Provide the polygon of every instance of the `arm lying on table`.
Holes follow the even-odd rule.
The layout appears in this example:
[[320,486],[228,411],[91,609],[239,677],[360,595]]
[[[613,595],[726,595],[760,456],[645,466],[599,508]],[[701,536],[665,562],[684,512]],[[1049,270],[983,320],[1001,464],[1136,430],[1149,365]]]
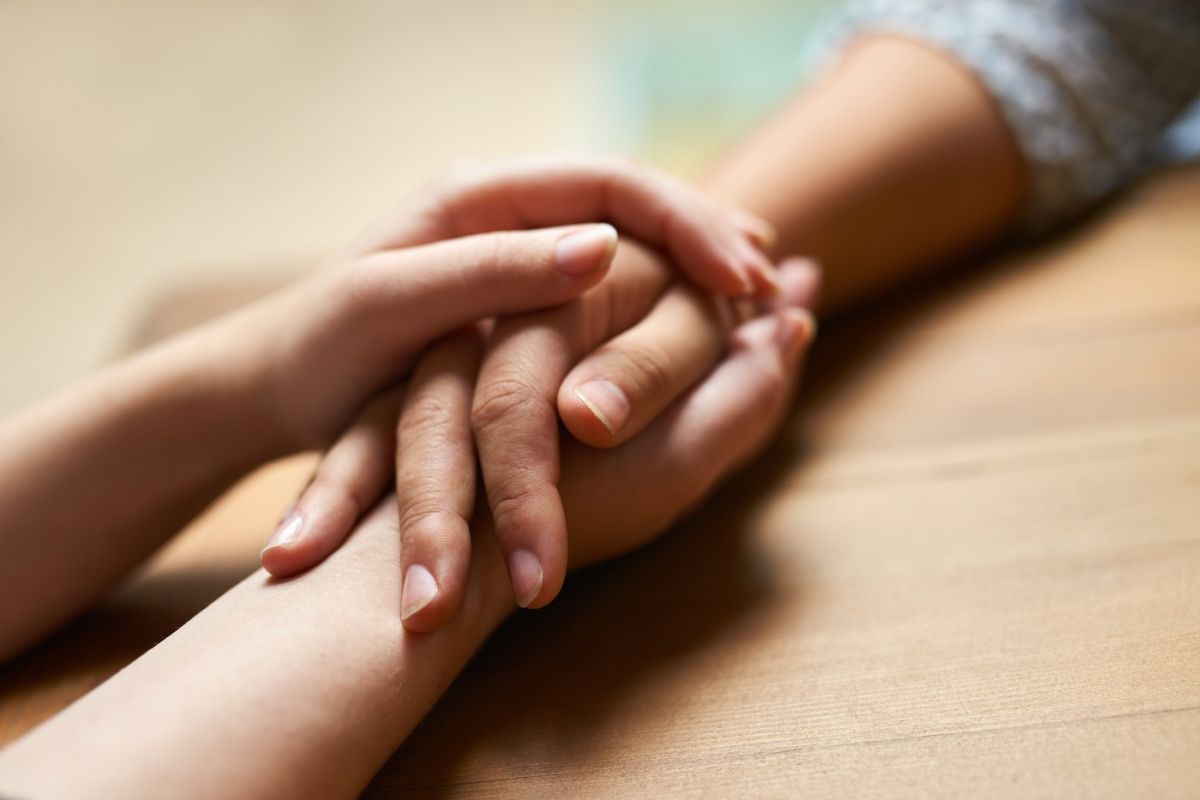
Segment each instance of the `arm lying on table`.
[[603,278],[612,252],[594,253],[586,269],[564,275],[556,266],[556,243],[566,235],[562,228],[461,238],[449,242],[369,254],[315,275],[251,307],[112,366],[45,403],[0,424],[0,650],[2,661],[89,605],[241,475],[272,458],[325,443],[372,395],[401,378],[407,362],[433,339],[484,316],[562,303]]
[[491,537],[479,536],[464,612],[434,635],[407,634],[399,620],[398,542],[394,504],[384,502],[325,565],[292,581],[276,582],[259,572],[244,580],[154,649],[70,708],[0,754],[0,794],[33,797],[346,797],[361,789],[405,735],[411,730],[510,608],[506,574]]
[[[861,301],[954,255],[989,241],[1012,224],[1022,197],[1023,164],[987,91],[961,65],[929,48],[901,40],[876,37],[859,42],[825,80],[802,93],[728,158],[705,185],[721,202],[749,208],[779,228],[775,252],[815,256],[823,268],[823,304],[835,311]],[[523,607],[540,608],[552,600],[562,583],[566,555],[559,540],[565,533],[556,489],[559,417],[575,437],[596,447],[614,447],[630,440],[722,357],[728,309],[691,289],[656,255],[623,244],[603,284],[558,308],[500,320],[485,352],[471,415],[484,487]],[[401,473],[396,487],[402,499],[420,495],[421,509],[403,522],[405,573],[417,566],[423,587],[408,624],[416,630],[432,630],[454,615],[464,581],[467,547],[460,536],[472,503],[463,501],[463,481],[426,482],[418,470],[415,481]],[[324,463],[296,506],[311,523],[298,536],[270,543],[263,561],[277,575],[307,568],[335,548],[352,524],[329,511],[366,485],[371,494],[390,477],[390,459],[375,459],[357,469],[336,456]],[[777,274],[785,294],[804,270],[783,266]],[[391,440],[394,425],[381,434]]]
[[853,43],[829,73],[799,93],[730,154],[710,174],[704,184],[714,195],[757,213],[777,227],[779,237],[773,251],[811,256],[823,264],[823,308],[836,312],[863,301],[896,284],[983,246],[1011,228],[1026,196],[1026,166],[1005,121],[986,87],[951,57],[928,46],[900,38],[872,36]]
[[[439,336],[494,315],[561,305],[602,280],[618,239],[611,225],[584,224],[611,218],[629,233],[672,252],[681,268],[700,284],[716,291],[751,292],[769,285],[769,264],[753,242],[762,223],[749,215],[720,207],[685,184],[645,168],[614,159],[559,157],[455,171],[383,218],[351,251],[331,267],[243,311],[103,371],[0,428],[0,633],[0,661],[48,631],[94,600],[246,470],[278,455],[326,445],[371,398],[402,380],[415,355]],[[345,497],[331,516],[349,527],[377,496]],[[489,233],[498,229],[533,228],[542,230]]]
[[[401,626],[398,521],[395,501],[383,500],[325,565],[283,583],[256,572],[139,660],[74,705],[0,753],[0,794],[35,797],[252,797],[327,798],[355,796],[420,719],[486,637],[514,607],[503,561],[485,517],[475,519],[468,588],[461,612],[434,634],[413,634]],[[736,332],[733,353],[640,437],[623,448],[602,451],[565,441],[563,491],[570,523],[573,567],[608,558],[643,544],[765,441],[781,417],[813,328],[804,312],[790,311],[748,322]]]

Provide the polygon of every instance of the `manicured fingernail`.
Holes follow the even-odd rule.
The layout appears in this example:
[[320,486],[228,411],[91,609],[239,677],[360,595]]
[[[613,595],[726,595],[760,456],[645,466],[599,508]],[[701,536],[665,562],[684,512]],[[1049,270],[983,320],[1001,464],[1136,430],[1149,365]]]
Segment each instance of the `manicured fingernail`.
[[631,415],[631,405],[624,392],[612,381],[605,379],[594,379],[575,389],[574,394],[606,428],[610,435],[616,436],[624,429]]
[[776,332],[776,342],[782,352],[788,360],[794,360],[816,335],[817,323],[810,311],[800,308],[791,308],[780,313]]
[[437,582],[428,569],[420,565],[412,565],[407,569],[404,579],[401,602],[402,612],[402,620],[406,620],[410,617],[424,608],[437,596],[439,590]]
[[269,549],[294,543],[300,538],[304,520],[302,514],[298,511],[292,511],[280,524],[263,549],[264,552]]
[[540,563],[535,555],[527,550],[517,550],[509,557],[509,566],[510,576],[518,605],[523,608],[528,607],[537,597],[541,590],[543,582],[543,571]]
[[555,247],[555,255],[557,266],[562,273],[571,276],[578,276],[590,273],[607,263],[615,251],[618,239],[617,232],[610,224],[596,224],[568,233],[558,240]]

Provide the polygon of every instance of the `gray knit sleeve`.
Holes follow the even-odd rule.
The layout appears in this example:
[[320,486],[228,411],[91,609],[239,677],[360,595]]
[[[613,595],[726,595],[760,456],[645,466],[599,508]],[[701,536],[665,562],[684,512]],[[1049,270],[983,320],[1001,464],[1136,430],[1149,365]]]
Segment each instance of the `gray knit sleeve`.
[[837,28],[839,42],[865,32],[893,33],[924,41],[953,55],[980,78],[994,97],[1030,167],[1032,180],[1023,219],[1025,229],[1039,231],[1074,217],[1151,165],[1165,130],[1184,113],[1200,91],[1200,3],[1195,0],[859,0],[849,4]]

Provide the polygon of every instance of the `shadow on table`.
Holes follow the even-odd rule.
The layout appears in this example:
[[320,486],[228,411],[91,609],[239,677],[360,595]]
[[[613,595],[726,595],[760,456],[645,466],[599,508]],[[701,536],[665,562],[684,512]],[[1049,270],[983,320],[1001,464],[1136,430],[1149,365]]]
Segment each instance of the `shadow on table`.
[[587,750],[592,728],[640,681],[676,659],[689,657],[750,614],[771,594],[771,572],[757,564],[740,533],[760,497],[772,490],[796,456],[793,447],[781,442],[746,472],[727,483],[721,492],[662,538],[634,554],[572,576],[558,601],[535,613],[519,613],[494,635],[452,688],[378,776],[367,795],[416,794],[437,796],[454,783],[461,758],[487,743],[521,738],[523,731],[553,732],[557,748]]
[[25,730],[56,712],[133,661],[176,630],[244,577],[248,570],[231,567],[227,569],[192,570],[161,575],[148,575],[129,582],[101,605],[76,619],[37,645],[0,667],[0,707],[4,707],[10,698],[40,696],[45,702],[19,704],[20,719],[4,730]]
[[[562,596],[550,608],[510,620],[493,638],[428,717],[376,777],[365,796],[440,797],[452,791],[472,753],[505,751],[504,743],[554,736],[556,764],[567,751],[573,763],[586,762],[593,731],[638,685],[674,660],[689,658],[718,639],[721,632],[743,623],[772,603],[771,569],[759,566],[742,533],[756,508],[806,454],[798,443],[821,441],[820,431],[806,430],[808,414],[839,400],[839,388],[874,361],[886,356],[889,341],[909,324],[970,292],[982,291],[1014,270],[1012,261],[991,256],[985,266],[932,276],[928,281],[896,293],[831,325],[810,363],[796,413],[791,415],[784,435],[746,471],[726,483],[710,501],[651,546],[621,560],[572,577]],[[1037,269],[1027,262],[1016,269]]]
[[[805,435],[806,413],[792,414],[785,434],[748,469],[725,484],[716,495],[657,542],[632,555],[571,577],[562,596],[548,610],[518,615],[498,631],[430,715],[378,775],[367,795],[415,794],[438,796],[453,786],[467,756],[491,743],[520,739],[523,732],[554,732],[557,746],[585,755],[595,728],[637,685],[674,661],[691,657],[771,604],[773,571],[758,563],[743,534],[757,508],[804,455],[799,443],[821,439],[818,430]],[[216,570],[162,576],[114,598],[0,670],[0,699],[33,691],[79,695],[74,666],[80,658],[112,667],[92,679],[98,683],[164,638],[244,576],[245,571]],[[932,313],[938,306],[991,283],[1010,264],[1002,263],[939,277],[831,325],[810,364],[800,402],[809,411],[837,401],[839,386],[886,353],[888,340],[915,318]],[[182,321],[170,315],[154,319],[152,339],[195,323],[191,310]],[[218,292],[210,304],[223,310],[239,304]],[[47,716],[62,705],[47,696]]]

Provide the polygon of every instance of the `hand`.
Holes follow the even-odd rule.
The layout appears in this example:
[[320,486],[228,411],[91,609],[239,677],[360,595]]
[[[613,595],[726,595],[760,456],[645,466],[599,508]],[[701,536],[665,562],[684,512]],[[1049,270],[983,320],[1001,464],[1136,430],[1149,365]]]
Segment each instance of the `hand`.
[[[487,508],[481,508],[471,524],[478,541],[470,559],[470,585],[463,612],[433,635],[410,634],[399,627],[399,542],[396,504],[385,499],[325,567],[291,582],[266,581],[260,573],[249,577],[121,673],[0,754],[0,779],[8,791],[24,796],[160,796],[186,786],[190,795],[320,797],[356,795],[417,723],[480,644],[513,608],[505,566],[489,530]],[[633,441],[605,451],[564,440],[562,488],[570,529],[571,567],[607,558],[643,544],[765,440],[783,411],[812,327],[807,315],[788,312],[747,323],[734,334],[731,352],[720,365]],[[461,363],[453,345],[442,350],[446,364]],[[339,709],[336,727],[315,709]],[[71,770],[61,769],[62,753],[73,752]],[[338,653],[337,669],[330,669],[330,653]],[[462,348],[479,347],[463,336]]]
[[[563,574],[576,559],[575,526],[588,524],[589,516],[617,496],[628,521],[654,519],[656,532],[723,472],[730,461],[723,456],[705,464],[686,464],[692,456],[673,452],[681,461],[672,468],[687,478],[678,485],[696,490],[695,496],[672,495],[662,478],[647,482],[639,500],[630,506],[625,495],[607,496],[571,516],[565,483],[557,487],[559,446],[555,406],[576,438],[629,454],[656,446],[647,426],[690,391],[721,360],[733,329],[735,346],[745,345],[741,336],[762,327],[737,327],[755,308],[734,308],[684,284],[669,285],[646,315],[624,320],[614,293],[604,304],[612,328],[589,331],[573,324],[592,299],[617,291],[638,272],[625,272],[627,264],[644,268],[649,279],[662,276],[651,269],[656,260],[636,249],[628,259],[617,259],[607,281],[563,308],[498,321],[484,349],[454,339],[435,348],[415,372],[399,427],[398,481],[405,624],[415,630],[433,630],[453,614],[465,578],[470,546],[467,521],[474,505],[471,430],[479,448],[493,526],[513,582],[518,606],[535,606],[545,585],[541,557],[531,566],[520,562],[530,555],[510,538],[513,532],[533,534],[557,510],[564,545],[559,552],[534,539],[534,546],[564,558],[552,566]],[[796,259],[779,270],[784,290],[772,305],[787,312],[777,322],[787,336],[808,339],[813,327],[809,309],[815,300],[819,277],[813,263]],[[580,402],[578,389],[600,376],[624,397],[628,413],[619,429],[592,411],[600,402]],[[572,440],[562,458],[578,458],[592,448]],[[507,494],[514,476],[534,490]],[[767,424],[775,419],[767,392],[762,410]],[[623,513],[614,507],[594,519],[613,519]],[[529,476],[550,463],[540,484]],[[749,426],[744,433],[751,445],[758,426]],[[605,462],[630,468],[625,456]],[[715,470],[704,480],[695,480],[711,466]],[[563,481],[571,465],[563,460]],[[572,539],[569,561],[565,539]],[[471,378],[480,362],[478,382]],[[633,524],[630,533],[645,529]],[[605,343],[593,351],[596,339]],[[740,445],[729,453],[745,452]]]
[[[474,234],[492,228],[550,224],[594,218],[611,218],[648,243],[667,247],[682,269],[700,284],[726,291],[769,295],[778,290],[772,267],[757,247],[772,236],[769,226],[744,213],[723,208],[679,182],[627,162],[602,159],[541,158],[521,161],[504,167],[455,171],[377,226],[348,256],[352,264],[329,274],[329,285],[318,284],[294,316],[302,321],[277,360],[287,378],[277,381],[281,421],[303,446],[324,445],[366,399],[406,372],[414,352],[437,335],[429,336],[434,326],[448,329],[516,309],[503,305],[524,302],[523,308],[551,306],[569,298],[569,290],[539,291],[503,280],[503,268],[493,266],[484,282],[465,267],[460,274],[419,267],[423,248],[446,248],[451,243],[421,244],[439,239]],[[263,564],[275,575],[288,575],[312,565],[336,547],[370,499],[353,483],[325,470],[264,550]],[[625,280],[604,291],[602,301],[622,306],[598,332],[621,331],[644,313],[645,303],[632,295],[657,295],[672,274],[664,265],[644,257]],[[584,270],[602,271],[594,262],[603,248],[596,231],[573,240]],[[490,255],[481,241],[474,252],[480,263],[519,260],[511,245],[500,246]],[[568,288],[576,293],[586,279],[583,275]],[[506,237],[492,242],[522,241]]]
[[[477,333],[464,334],[470,343],[436,347],[418,367],[408,388],[403,421],[399,426],[398,493],[400,499],[403,574],[416,577],[406,591],[423,585],[427,603],[409,602],[405,624],[415,630],[432,630],[452,617],[462,598],[470,552],[467,522],[474,508],[474,455],[469,427],[475,405],[475,435],[481,447],[492,433],[501,467],[522,474],[527,462],[540,469],[539,457],[551,459],[557,471],[558,445],[556,398],[568,428],[591,443],[611,447],[630,439],[713,367],[724,353],[730,329],[752,310],[745,302],[738,309],[682,284],[670,285],[670,271],[656,258],[637,247],[622,245],[608,279],[578,300],[558,309],[499,321],[482,357]],[[326,456],[298,506],[308,509],[339,505],[336,498],[377,495],[390,477],[397,397],[379,399]],[[601,373],[608,376],[629,400],[631,412],[623,429],[611,434],[572,389]],[[779,270],[783,291],[772,304],[776,307],[808,307],[814,302],[818,276],[812,263],[796,259]],[[494,419],[494,429],[480,423],[478,410],[497,381],[489,383],[487,357],[497,353],[502,377],[509,369],[518,370],[514,381],[498,380],[499,385],[514,385],[516,405]],[[336,525],[322,525],[287,554],[314,563],[338,546],[352,525],[344,516]],[[471,375],[481,356],[485,365],[474,395],[454,376]],[[622,331],[620,335],[571,368],[599,343]],[[515,347],[505,352],[498,340],[506,335]],[[549,481],[545,488],[556,502],[559,492]],[[505,440],[520,452],[515,458],[507,454]],[[566,573],[566,541],[559,569]]]
[[[755,245],[771,235],[770,226],[743,212],[721,208],[695,190],[667,176],[619,160],[595,158],[537,158],[491,167],[455,169],[377,224],[335,267],[263,305],[274,307],[259,327],[246,333],[256,341],[276,341],[276,350],[267,356],[279,421],[292,446],[325,446],[367,399],[401,376],[418,350],[448,330],[492,315],[561,304],[600,279],[616,240],[608,226],[575,231],[562,226],[556,233],[481,234],[497,231],[613,220],[649,244],[667,248],[690,278],[719,292],[770,294],[774,286],[771,266]],[[549,268],[558,257],[560,269]]]
[[[618,447],[597,449],[563,436],[561,490],[570,538],[570,569],[619,555],[645,543],[711,489],[721,478],[756,452],[779,422],[815,327],[808,309],[792,305],[738,325],[732,334],[730,351],[706,376],[676,400],[636,438]],[[433,347],[417,366],[402,405],[400,481],[441,487],[460,501],[455,512],[428,529],[433,532],[453,531],[439,543],[449,563],[412,561],[410,532],[421,530],[426,516],[418,503],[400,497],[397,529],[401,534],[402,593],[401,615],[408,629],[431,630],[425,610],[436,604],[446,605],[446,592],[466,593],[468,575],[476,577],[479,558],[488,564],[501,558],[490,541],[471,544],[471,533],[486,535],[492,524],[487,508],[472,510],[474,453],[468,416],[484,343],[478,329],[447,338]],[[331,452],[326,461],[346,466],[382,463],[391,453],[386,433],[397,398],[381,398],[356,426],[359,462],[352,462],[348,450]],[[388,474],[357,469],[354,475],[372,479],[372,489],[383,489]],[[792,276],[812,276],[809,266],[797,266]],[[438,581],[423,564],[432,563],[442,576]]]
[[777,233],[768,222],[737,208],[725,205],[676,178],[618,157],[537,156],[493,164],[458,164],[379,221],[351,251],[355,254],[428,243],[470,234],[601,221],[612,222],[624,235],[666,250],[686,276],[701,287],[720,295],[772,294],[777,288],[771,263],[761,251],[773,245]]
[[376,224],[334,268],[264,305],[275,307],[259,327],[244,334],[254,341],[276,340],[276,351],[267,355],[274,402],[289,445],[324,447],[368,397],[405,373],[414,352],[447,330],[494,314],[555,305],[569,299],[601,278],[603,250],[615,246],[614,232],[606,227],[566,240],[567,228],[560,229],[563,273],[541,271],[548,257],[547,241],[518,233],[479,238],[486,232],[612,220],[650,245],[666,247],[691,279],[718,292],[769,295],[776,289],[771,266],[757,247],[774,235],[769,225],[744,212],[725,208],[669,176],[616,159],[555,157],[519,160],[500,166],[454,169]]

